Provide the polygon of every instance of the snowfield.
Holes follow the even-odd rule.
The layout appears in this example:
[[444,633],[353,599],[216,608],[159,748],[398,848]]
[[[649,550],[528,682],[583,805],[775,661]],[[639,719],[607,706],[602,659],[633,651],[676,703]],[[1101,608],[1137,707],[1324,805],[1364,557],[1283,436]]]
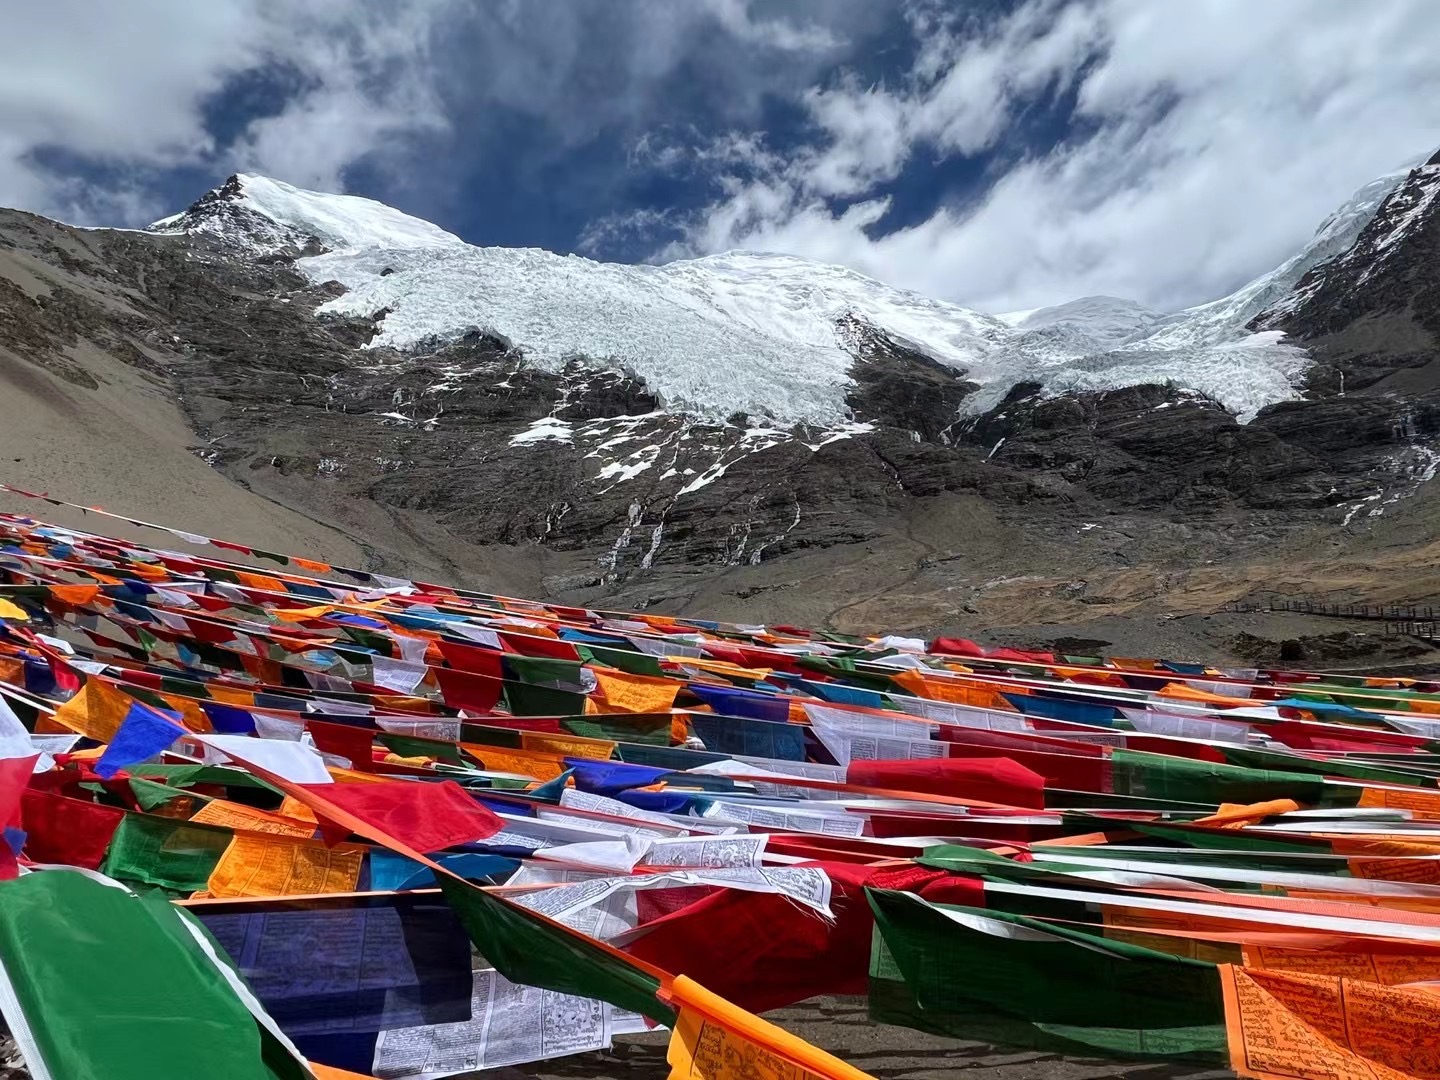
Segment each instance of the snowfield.
[[[854,419],[844,403],[854,357],[837,323],[848,315],[959,371],[983,388],[965,401],[965,412],[992,408],[1018,381],[1037,381],[1048,394],[1169,381],[1214,397],[1244,420],[1269,403],[1292,398],[1309,361],[1303,350],[1279,343],[1279,333],[1250,334],[1244,326],[1259,313],[1284,301],[1306,269],[1347,249],[1404,172],[1369,183],[1323,225],[1309,245],[1285,264],[1221,300],[1167,316],[1118,298],[1090,297],[1055,307],[993,316],[889,286],[848,269],[784,255],[738,251],[658,266],[611,264],[541,250],[474,247],[438,227],[372,200],[310,192],[264,177],[241,176],[237,205],[254,214],[209,218],[177,215],[152,225],[156,231],[248,229],[234,241],[252,248],[313,235],[330,250],[296,264],[314,281],[338,280],[348,291],[319,310],[364,316],[388,308],[374,345],[406,348],[479,328],[504,336],[541,367],[558,370],[576,356],[643,377],[668,408],[720,420],[737,411],[787,424],[803,421],[835,427]],[[554,439],[562,433],[549,431],[529,438]]]

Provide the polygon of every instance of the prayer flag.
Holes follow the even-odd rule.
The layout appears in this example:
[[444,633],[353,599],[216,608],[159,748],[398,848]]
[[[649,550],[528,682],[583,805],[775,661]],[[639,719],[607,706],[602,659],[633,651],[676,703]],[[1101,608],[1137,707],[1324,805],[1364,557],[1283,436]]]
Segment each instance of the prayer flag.
[[95,766],[96,774],[108,779],[122,769],[146,760],[166,750],[187,733],[187,729],[153,709],[137,701],[131,704],[115,735]]
[[347,815],[423,853],[484,839],[499,831],[503,824],[493,812],[475,800],[455,781],[422,781],[388,780],[375,783],[299,784],[303,799],[318,815],[340,824],[348,834]]

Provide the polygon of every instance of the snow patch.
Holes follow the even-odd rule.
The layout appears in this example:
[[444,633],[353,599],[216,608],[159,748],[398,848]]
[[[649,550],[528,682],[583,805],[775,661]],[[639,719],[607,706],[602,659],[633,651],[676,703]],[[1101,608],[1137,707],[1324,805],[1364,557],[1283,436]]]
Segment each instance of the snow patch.
[[569,443],[573,441],[574,429],[570,423],[554,417],[545,417],[532,422],[527,430],[516,434],[509,441],[510,446],[532,445],[547,441]]

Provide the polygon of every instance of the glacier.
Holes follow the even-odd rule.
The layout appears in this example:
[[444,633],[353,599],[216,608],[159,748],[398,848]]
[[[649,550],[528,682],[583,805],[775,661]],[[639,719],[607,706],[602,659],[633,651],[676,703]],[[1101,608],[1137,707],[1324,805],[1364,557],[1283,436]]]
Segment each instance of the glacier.
[[1278,332],[1251,333],[1245,328],[1257,315],[1284,301],[1307,269],[1346,250],[1405,174],[1399,171],[1368,184],[1327,220],[1301,253],[1221,300],[1170,315],[1117,297],[1088,297],[1059,306],[994,316],[885,284],[846,268],[782,254],[736,251],[659,265],[612,264],[541,250],[473,246],[437,226],[373,200],[308,191],[265,177],[240,175],[206,199],[226,202],[228,214],[205,214],[197,207],[151,225],[154,232],[207,231],[252,251],[317,240],[325,252],[298,259],[296,266],[314,282],[338,281],[346,291],[317,312],[366,316],[386,312],[371,346],[413,349],[481,329],[513,342],[529,363],[554,371],[577,358],[641,377],[668,410],[720,420],[739,412],[787,425],[802,422],[837,428],[855,420],[845,402],[855,356],[841,323],[858,319],[896,342],[957,370],[981,388],[964,400],[963,412],[980,413],[997,404],[1019,382],[1038,383],[1043,394],[1113,389],[1148,382],[1167,382],[1208,395],[1246,421],[1267,404],[1295,397],[1309,360],[1303,350],[1283,343]]

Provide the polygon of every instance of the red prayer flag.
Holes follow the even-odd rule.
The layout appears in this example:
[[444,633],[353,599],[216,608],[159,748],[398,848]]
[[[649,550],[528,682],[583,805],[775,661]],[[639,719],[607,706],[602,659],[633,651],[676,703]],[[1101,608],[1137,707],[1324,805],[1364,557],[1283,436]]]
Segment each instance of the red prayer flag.
[[499,700],[503,687],[503,680],[470,672],[441,668],[434,669],[445,704],[453,708],[464,709],[472,713],[483,714],[492,712]]
[[447,664],[458,670],[480,674],[495,678],[503,678],[502,651],[441,640],[436,643]]
[[816,863],[831,876],[833,923],[782,895],[723,890],[652,923],[648,933],[631,944],[627,953],[672,973],[687,975],[713,992],[752,1012],[762,1012],[821,994],[863,994],[867,991],[873,917],[862,888],[874,872],[873,868],[833,862]]
[[1044,807],[1044,777],[1007,757],[963,758],[950,757],[924,760],[852,760],[847,770],[847,782],[859,786],[969,798],[1008,806],[1040,809]]
[[579,661],[581,657],[573,644],[560,639],[511,633],[500,633],[499,636],[506,646],[520,655],[543,658],[551,658]]
[[[295,785],[310,808],[346,830],[335,842],[352,830],[347,818],[353,818],[424,854],[460,844],[481,840],[501,830],[502,823],[496,814],[470,797],[455,781],[417,782],[396,780],[373,783],[361,782]],[[332,828],[325,830],[327,842],[337,831]]]
[[336,723],[306,720],[306,728],[311,734],[316,746],[321,752],[347,759],[352,763],[350,767],[358,771],[369,771],[372,766],[372,748],[375,730]]
[[940,637],[930,644],[928,651],[932,653],[976,658],[983,657],[985,653],[984,649],[975,642],[967,639]]
[[21,805],[21,823],[26,835],[23,854],[33,862],[70,864],[93,870],[99,869],[111,840],[126,811],[32,789],[24,792]]

